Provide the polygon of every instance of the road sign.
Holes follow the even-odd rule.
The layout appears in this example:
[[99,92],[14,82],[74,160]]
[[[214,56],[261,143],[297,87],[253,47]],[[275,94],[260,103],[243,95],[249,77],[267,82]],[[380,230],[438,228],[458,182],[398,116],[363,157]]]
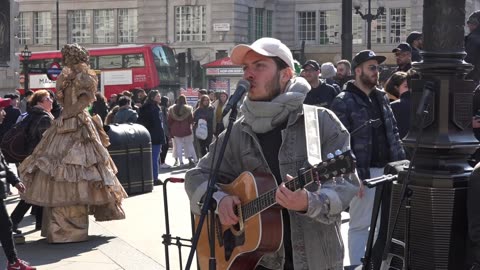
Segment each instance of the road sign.
[[46,73],[47,70],[43,68],[29,68],[28,71],[29,74],[42,74]]
[[55,81],[57,80],[58,76],[61,72],[61,68],[59,63],[55,62],[53,62],[50,66],[47,71],[47,75],[50,80]]

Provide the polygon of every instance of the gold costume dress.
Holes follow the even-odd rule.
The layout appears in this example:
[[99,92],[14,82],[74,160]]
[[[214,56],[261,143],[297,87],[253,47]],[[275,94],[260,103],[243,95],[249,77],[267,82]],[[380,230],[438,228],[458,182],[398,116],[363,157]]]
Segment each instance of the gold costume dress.
[[107,134],[103,130],[100,118],[91,117],[86,110],[87,106],[96,99],[94,95],[98,83],[96,75],[85,63],[77,63],[64,68],[57,82],[57,97],[59,102],[63,104],[62,119],[63,125],[55,123],[45,132],[42,139],[35,149],[33,153],[22,162],[19,168],[20,175],[27,188],[22,198],[29,203],[45,207],[42,228],[42,236],[46,236],[49,243],[59,243],[85,241],[88,237],[88,214],[93,214],[97,221],[124,219],[125,215],[121,206],[121,201],[128,196],[116,176],[117,169],[106,148],[109,143]]

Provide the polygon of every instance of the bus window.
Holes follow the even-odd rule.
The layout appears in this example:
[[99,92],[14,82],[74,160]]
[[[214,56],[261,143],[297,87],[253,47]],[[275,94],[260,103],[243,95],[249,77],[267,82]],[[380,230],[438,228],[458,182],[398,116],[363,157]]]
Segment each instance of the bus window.
[[99,56],[98,59],[99,69],[109,69],[122,68],[122,56],[120,55],[109,55],[105,56]]
[[158,47],[154,47],[152,50],[154,57],[154,61],[157,67],[158,66],[160,67],[165,66],[170,66],[169,60],[165,51],[163,47],[157,46]]
[[143,67],[145,66],[145,63],[143,54],[129,54],[123,56],[124,58],[124,68]]
[[90,64],[90,68],[94,69],[98,69],[98,67],[97,63],[98,57],[89,56],[91,57],[89,58]]

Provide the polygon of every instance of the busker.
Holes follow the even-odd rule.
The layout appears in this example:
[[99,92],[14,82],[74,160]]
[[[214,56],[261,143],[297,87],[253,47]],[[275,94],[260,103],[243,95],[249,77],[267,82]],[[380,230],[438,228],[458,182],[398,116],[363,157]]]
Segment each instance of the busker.
[[[281,213],[283,217],[284,231],[281,249],[264,255],[258,266],[245,264],[243,269],[343,269],[344,248],[340,232],[341,213],[348,205],[359,189],[359,182],[354,173],[351,178],[339,178],[335,181],[331,179],[319,186],[315,183],[294,191],[287,188],[285,182],[290,180],[307,161],[307,148],[305,134],[305,126],[302,103],[311,87],[305,79],[294,76],[294,62],[290,49],[279,40],[271,38],[262,38],[249,45],[237,45],[231,53],[232,63],[245,66],[243,78],[249,81],[251,86],[241,108],[242,117],[235,122],[219,172],[219,183],[229,184],[243,172],[266,173],[273,175],[272,184],[279,187],[275,192],[275,202],[282,207]],[[349,134],[336,116],[328,109],[318,108],[318,115],[322,152],[322,158],[327,160],[327,154],[337,150],[346,151],[351,147]],[[206,192],[213,156],[218,156],[220,147],[215,148],[212,144],[211,149],[195,168],[186,172],[185,185],[191,204],[192,211],[197,215],[200,211],[198,204]],[[224,227],[239,223],[239,218],[234,211],[235,206],[241,204],[239,196],[230,194],[221,189],[213,194],[216,201],[219,221]],[[221,145],[225,135],[224,131],[215,142]],[[213,153],[213,149],[217,149],[217,153]]]

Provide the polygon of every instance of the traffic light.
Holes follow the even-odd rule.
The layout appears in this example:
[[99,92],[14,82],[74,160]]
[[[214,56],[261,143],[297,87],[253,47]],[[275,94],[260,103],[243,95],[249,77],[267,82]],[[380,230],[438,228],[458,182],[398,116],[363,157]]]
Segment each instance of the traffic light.
[[178,72],[178,76],[181,77],[185,77],[186,75],[186,53],[184,52],[177,54]]

